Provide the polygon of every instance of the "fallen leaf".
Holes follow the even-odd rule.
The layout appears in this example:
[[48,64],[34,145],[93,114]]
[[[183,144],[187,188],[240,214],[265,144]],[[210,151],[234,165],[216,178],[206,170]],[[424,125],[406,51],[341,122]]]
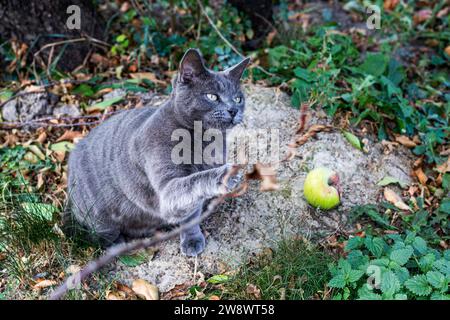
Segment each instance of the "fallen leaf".
[[54,280],[43,280],[41,281],[40,281],[33,286],[33,289],[41,289],[52,286],[56,285],[58,283]]
[[39,134],[38,138],[35,140],[41,144],[43,144],[45,141],[47,137],[47,134],[44,130],[43,132]]
[[342,133],[348,142],[354,147],[360,150],[363,150],[362,145],[358,137],[347,131],[343,131]]
[[211,295],[209,298],[209,300],[215,300],[213,301],[220,300],[220,298],[216,295]]
[[395,137],[395,141],[401,144],[406,147],[411,148],[413,148],[417,146],[417,142],[416,144],[414,141],[403,135],[400,135]]
[[279,185],[277,184],[275,171],[270,165],[266,165],[259,163],[254,165],[252,172],[246,174],[246,179],[253,180],[261,180],[260,191],[274,191],[279,189]]
[[379,186],[385,186],[391,184],[399,184],[401,188],[405,188],[409,185],[408,184],[404,182],[399,180],[399,179],[389,176],[386,176],[376,184]]
[[159,300],[159,292],[157,287],[142,279],[136,279],[138,280],[134,280],[132,285],[132,289],[138,296],[142,297],[146,300]]
[[247,284],[246,293],[255,297],[256,299],[260,299],[261,297],[261,292],[259,288],[256,285],[252,284]]
[[101,111],[105,109],[110,106],[114,105],[116,103],[120,102],[124,97],[122,96],[118,96],[120,97],[116,97],[109,99],[103,101],[90,106],[86,108],[87,113],[88,112]]
[[63,141],[50,145],[50,150],[59,152],[63,152],[70,151],[75,147],[74,144],[71,143],[66,141]]
[[430,9],[422,9],[414,14],[413,19],[413,20],[415,24],[419,24],[431,18],[432,14],[432,10]]
[[157,79],[156,75],[150,72],[141,72],[137,73],[132,73],[130,74],[131,78],[141,80],[146,79],[158,84],[166,84],[164,81]]
[[82,132],[69,130],[67,131],[65,131],[64,134],[59,137],[56,141],[56,142],[65,141],[70,141],[74,142],[74,140],[77,140],[83,137],[84,136]]
[[393,10],[397,5],[399,2],[399,0],[384,0],[384,5],[383,3],[384,10],[389,11]]
[[439,173],[443,173],[450,172],[450,157],[446,159],[448,160],[447,161],[436,167],[436,169]]
[[411,210],[409,206],[403,202],[403,201],[400,196],[395,193],[394,191],[387,187],[385,188],[384,189],[384,196],[387,201],[391,203],[398,208],[402,210]]
[[424,172],[423,171],[421,167],[420,167],[416,169],[415,168],[414,173],[417,177],[419,181],[422,185],[425,185],[428,180],[428,178]]
[[41,150],[37,145],[29,145],[27,148],[40,159],[43,160],[46,158],[44,154]]

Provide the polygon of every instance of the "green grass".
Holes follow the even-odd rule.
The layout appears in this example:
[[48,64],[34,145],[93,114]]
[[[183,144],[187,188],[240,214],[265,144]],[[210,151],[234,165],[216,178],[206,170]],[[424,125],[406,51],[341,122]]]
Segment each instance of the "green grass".
[[261,291],[261,299],[278,299],[301,300],[321,297],[328,279],[328,264],[334,260],[332,256],[321,248],[302,240],[295,239],[291,239],[280,242],[273,253],[267,250],[264,254],[246,264],[228,281],[224,283],[223,295],[222,299],[255,299],[255,295],[247,292],[247,288],[249,284],[255,285]]

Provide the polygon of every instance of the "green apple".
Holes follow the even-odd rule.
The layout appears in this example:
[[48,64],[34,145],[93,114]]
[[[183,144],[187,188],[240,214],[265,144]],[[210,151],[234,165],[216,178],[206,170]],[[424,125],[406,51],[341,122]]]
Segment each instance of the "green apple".
[[304,195],[308,203],[313,206],[322,209],[331,209],[337,206],[340,202],[339,181],[339,176],[332,170],[324,167],[320,167],[314,169],[308,173],[304,183]]

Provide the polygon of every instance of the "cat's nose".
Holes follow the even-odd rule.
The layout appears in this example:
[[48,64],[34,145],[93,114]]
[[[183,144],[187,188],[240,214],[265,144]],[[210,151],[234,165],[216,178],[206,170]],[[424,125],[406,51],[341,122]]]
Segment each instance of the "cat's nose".
[[238,113],[238,110],[236,108],[232,107],[228,108],[228,111],[232,118],[234,118],[237,113]]

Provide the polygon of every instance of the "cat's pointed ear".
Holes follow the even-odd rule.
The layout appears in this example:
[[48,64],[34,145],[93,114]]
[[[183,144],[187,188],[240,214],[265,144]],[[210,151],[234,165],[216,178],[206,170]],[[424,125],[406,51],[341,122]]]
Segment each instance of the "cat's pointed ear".
[[250,62],[252,60],[248,57],[247,57],[239,63],[225,70],[224,73],[229,77],[236,81],[239,81],[242,76],[243,73]]
[[180,63],[180,67],[179,71],[180,77],[181,82],[186,83],[192,82],[194,79],[207,72],[203,59],[199,50],[195,49],[188,49],[184,55]]

